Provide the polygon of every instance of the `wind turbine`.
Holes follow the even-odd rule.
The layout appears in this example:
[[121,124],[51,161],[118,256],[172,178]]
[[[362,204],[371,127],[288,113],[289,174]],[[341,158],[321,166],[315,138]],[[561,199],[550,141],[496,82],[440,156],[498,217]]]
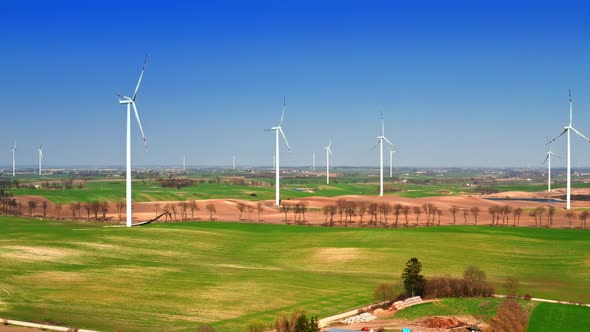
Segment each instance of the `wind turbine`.
[[132,227],[132,196],[131,152],[131,107],[133,107],[135,115],[137,121],[142,135],[145,148],[147,152],[147,141],[144,134],[140,120],[135,102],[138,94],[139,89],[145,69],[147,62],[147,56],[146,56],[133,96],[129,97],[121,95],[117,95],[119,98],[119,103],[127,105],[127,115],[126,138],[126,227]]
[[15,139],[13,148],[11,150],[12,154],[13,168],[13,177],[15,177],[15,153],[17,148],[16,145],[16,139]]
[[551,151],[551,144],[549,144],[549,148],[548,150],[546,159],[545,159],[544,163],[548,163],[548,192],[551,192],[551,157],[552,155],[557,157],[561,157]]
[[236,166],[235,161],[235,156],[232,156],[232,170],[235,170],[235,164]]
[[313,152],[312,167],[312,171],[315,171],[316,158],[316,154],[314,153]]
[[183,156],[183,172],[186,172],[186,156]]
[[397,151],[389,146],[390,158],[390,175],[389,175],[391,179],[393,176],[393,154]]
[[275,131],[275,137],[276,135],[275,144],[275,176],[276,180],[275,184],[276,190],[276,197],[275,202],[276,206],[280,206],[280,171],[279,142],[280,144],[279,136],[279,132],[284,140],[290,153],[291,149],[284,133],[282,129],[282,126],[284,118],[286,106],[285,97],[284,99],[283,109],[279,125],[266,130],[269,131]]
[[545,145],[549,145],[567,132],[567,169],[566,202],[566,209],[570,209],[571,184],[571,157],[570,136],[570,131],[572,131],[590,143],[590,140],[572,126],[572,98],[571,91],[569,91],[569,104],[570,116],[569,125],[565,126],[563,131],[555,138],[547,143]]
[[42,172],[42,160],[43,158],[42,145],[39,145],[38,153],[39,165],[39,176],[41,176]]
[[331,146],[332,140],[330,140],[328,146],[324,147],[326,150],[326,176],[327,184],[329,184],[330,177],[329,172],[329,164],[331,154],[332,156]]
[[380,192],[379,196],[383,196],[383,187],[384,189],[383,180],[383,148],[384,142],[388,143],[391,147],[395,148],[395,147],[384,135],[384,122],[383,115],[381,112],[381,119],[382,129],[381,134],[378,138],[377,144],[371,149],[371,151],[375,149],[379,144],[380,148]]

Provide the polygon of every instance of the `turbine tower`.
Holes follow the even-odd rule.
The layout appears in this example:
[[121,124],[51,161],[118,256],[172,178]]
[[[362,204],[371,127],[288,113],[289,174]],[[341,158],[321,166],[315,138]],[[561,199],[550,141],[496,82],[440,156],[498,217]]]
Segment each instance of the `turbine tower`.
[[232,156],[232,170],[235,170],[236,165],[235,162],[235,156],[236,155]]
[[393,154],[397,151],[389,146],[390,158],[390,173],[389,177],[392,178],[393,176]]
[[121,95],[117,95],[119,98],[119,103],[122,104],[127,105],[127,115],[126,138],[126,227],[132,227],[132,188],[131,159],[131,108],[132,106],[140,129],[146,151],[147,151],[147,141],[144,134],[140,120],[135,102],[137,97],[140,86],[147,62],[147,56],[146,56],[133,96],[129,97]]
[[15,177],[15,153],[17,148],[16,145],[16,139],[15,139],[13,148],[11,148],[12,155],[13,173],[13,177]]
[[328,146],[324,147],[326,150],[326,183],[329,184],[330,177],[329,173],[330,157],[332,155],[331,146],[332,140],[330,140]]
[[42,160],[43,158],[42,145],[39,145],[38,153],[39,165],[39,176],[41,176],[42,172]]
[[558,157],[560,156],[556,154],[551,151],[551,144],[549,144],[549,148],[548,150],[546,159],[545,159],[544,163],[548,163],[548,192],[551,192],[551,156],[555,156]]
[[280,145],[279,132],[286,144],[290,153],[291,149],[284,133],[282,129],[282,126],[284,118],[286,106],[286,99],[284,98],[283,109],[279,125],[266,130],[269,131],[275,131],[275,159],[274,157],[275,163],[275,174],[276,182],[275,180],[276,197],[275,202],[276,206],[280,206],[280,162],[279,149]]
[[572,112],[573,114],[572,105],[572,96],[570,90],[569,95],[569,108],[570,112],[569,125],[565,126],[563,131],[555,138],[546,144],[549,145],[567,132],[567,168],[566,203],[566,209],[570,209],[571,187],[571,152],[570,141],[571,131],[572,131],[590,143],[590,140],[572,126]]
[[312,171],[315,171],[316,158],[316,154],[314,153],[313,152],[312,167]]
[[388,144],[393,148],[395,148],[395,146],[385,137],[384,132],[384,122],[383,115],[381,112],[381,120],[382,128],[381,134],[378,138],[377,144],[371,149],[371,151],[375,149],[379,144],[380,148],[380,192],[379,196],[383,196],[383,187],[384,189],[383,180],[383,148],[384,142]]
[[186,172],[186,156],[183,156],[183,172]]

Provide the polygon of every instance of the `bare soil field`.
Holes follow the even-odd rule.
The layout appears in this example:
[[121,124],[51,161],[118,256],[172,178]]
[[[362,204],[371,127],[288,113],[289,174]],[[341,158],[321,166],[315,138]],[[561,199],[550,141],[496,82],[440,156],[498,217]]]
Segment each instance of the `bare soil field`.
[[[443,212],[440,218],[440,225],[446,225],[453,224],[453,218],[457,224],[475,224],[475,219],[472,214],[465,215],[462,211],[476,207],[480,208],[477,224],[484,225],[491,225],[491,215],[487,212],[490,207],[507,205],[513,208],[523,208],[519,225],[526,227],[535,225],[534,217],[528,215],[533,208],[554,206],[556,210],[552,227],[561,228],[569,228],[569,222],[565,215],[565,202],[538,202],[514,200],[518,198],[537,199],[555,198],[566,193],[561,188],[550,193],[544,192],[504,192],[491,195],[447,196],[420,198],[406,198],[387,195],[383,197],[352,195],[333,197],[311,197],[298,200],[284,200],[283,204],[294,205],[301,201],[307,202],[309,211],[305,213],[305,224],[320,225],[326,223],[326,218],[321,209],[328,205],[333,205],[340,199],[357,202],[377,203],[386,202],[390,204],[400,203],[410,207],[420,207],[424,204],[432,204]],[[261,201],[263,208],[258,221],[257,202],[228,199],[214,199],[210,200],[197,200],[198,210],[194,212],[194,218],[191,217],[191,212],[187,210],[187,220],[210,220],[210,213],[205,207],[209,204],[213,204],[216,210],[213,214],[213,220],[276,223],[295,223],[295,214],[290,210],[286,221],[284,213],[274,206],[274,201]],[[152,219],[156,216],[155,207],[159,206],[159,214],[165,204],[179,204],[178,200],[134,203],[134,221],[138,222]],[[45,201],[49,204],[45,216],[52,219],[57,217],[55,205],[42,196],[16,196],[17,201],[23,204],[23,215],[28,215],[27,203],[31,200],[38,202],[34,215],[38,217],[42,216],[41,202]],[[427,220],[424,212],[418,217],[411,212],[408,216],[408,226],[412,227],[425,225]],[[120,223],[119,216],[115,204],[110,204],[106,219],[113,223]],[[59,219],[72,220],[72,212],[68,205],[63,205]],[[578,201],[572,201],[572,209],[590,207],[590,202]],[[572,195],[590,194],[590,189],[572,189]],[[239,221],[239,212],[237,207],[239,203],[244,203],[246,207]],[[76,219],[88,219],[86,210],[82,209]],[[353,222],[350,226],[358,226],[361,218],[357,215],[352,218]],[[459,209],[454,219],[449,210],[453,205]],[[400,214],[398,222],[402,227],[406,223],[404,215]],[[177,221],[181,221],[181,209],[177,207],[177,216],[172,218]],[[389,225],[395,223],[395,216],[390,214],[387,221]],[[340,216],[337,212],[333,219],[335,226],[339,224]],[[542,217],[542,224],[546,225],[549,219],[546,212]],[[512,200],[494,201],[487,198],[511,198]],[[580,221],[576,219],[572,222],[572,227],[580,227]],[[365,225],[370,217],[366,214],[362,219]],[[513,215],[509,216],[509,225],[513,224]],[[165,218],[161,217],[157,222],[164,222]],[[438,225],[438,215],[433,222]],[[94,219],[94,213],[91,212],[90,220]],[[253,211],[248,213],[248,206]],[[125,215],[123,210],[122,219]]]

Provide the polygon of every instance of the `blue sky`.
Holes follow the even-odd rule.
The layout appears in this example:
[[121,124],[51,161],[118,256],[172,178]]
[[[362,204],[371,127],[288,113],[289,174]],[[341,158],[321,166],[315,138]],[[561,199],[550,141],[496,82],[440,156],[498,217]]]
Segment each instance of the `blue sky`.
[[[229,165],[234,154],[239,165],[271,165],[275,137],[263,130],[279,123],[283,96],[288,99],[284,130],[293,148],[293,158],[282,158],[282,164],[298,166],[311,164],[312,152],[316,152],[318,166],[325,163],[323,146],[333,137],[333,165],[378,165],[378,151],[370,151],[379,133],[379,111],[384,112],[387,137],[398,145],[397,165],[411,166],[540,166],[545,156],[544,137],[558,135],[568,119],[568,87],[574,92],[574,127],[590,136],[590,19],[590,5],[578,2],[420,1],[277,1],[155,2],[22,1],[3,4],[0,20],[0,115],[0,143],[5,146],[0,165],[9,165],[11,140],[18,139],[18,164],[35,165],[37,144],[43,143],[46,165],[124,165],[125,148],[125,109],[118,104],[115,93],[132,94],[145,52],[151,56],[137,104],[151,149],[143,152],[139,127],[132,123],[134,165],[180,165],[185,154],[189,165]],[[572,144],[574,166],[590,166],[590,145],[575,137]],[[565,156],[565,139],[555,144],[554,151]]]

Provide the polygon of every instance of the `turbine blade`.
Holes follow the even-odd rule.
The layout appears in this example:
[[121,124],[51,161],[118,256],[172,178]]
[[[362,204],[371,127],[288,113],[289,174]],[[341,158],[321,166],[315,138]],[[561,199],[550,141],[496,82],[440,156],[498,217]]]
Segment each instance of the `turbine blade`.
[[560,137],[566,133],[568,129],[567,128],[563,130],[558,136],[546,143],[546,145],[550,145],[551,143],[555,141]]
[[281,128],[279,126],[279,130],[288,148],[289,152],[291,152],[291,148],[285,135]]
[[386,137],[383,137],[383,138],[387,143],[391,145],[391,147],[394,147],[395,149],[395,145],[389,141]]
[[547,162],[549,158],[549,153],[543,162],[543,164],[547,163]]
[[332,156],[332,152],[330,148],[328,148],[329,155]]
[[384,122],[383,113],[381,112],[380,111],[381,117],[382,131],[381,136],[384,136]]
[[574,128],[572,127],[570,127],[574,132],[586,140],[586,141],[590,142],[590,139],[585,136]]
[[148,56],[146,55],[144,62],[144,63],[142,66],[142,68],[138,82],[136,86],[135,91],[133,95],[132,99],[134,102],[136,98],[139,90],[140,86],[145,70],[145,68],[147,64]]
[[148,150],[147,142],[141,123],[136,106],[134,102],[130,103],[132,104],[134,110],[135,116],[139,126],[142,136],[144,144],[146,151]]
[[284,118],[286,106],[286,99],[284,96],[284,101],[282,113],[279,125],[279,127],[282,126],[282,125]]
[[550,154],[559,158],[561,158],[561,156],[557,154],[551,152]]
[[379,138],[375,146],[374,146],[369,150],[372,151],[380,144],[380,140]]

